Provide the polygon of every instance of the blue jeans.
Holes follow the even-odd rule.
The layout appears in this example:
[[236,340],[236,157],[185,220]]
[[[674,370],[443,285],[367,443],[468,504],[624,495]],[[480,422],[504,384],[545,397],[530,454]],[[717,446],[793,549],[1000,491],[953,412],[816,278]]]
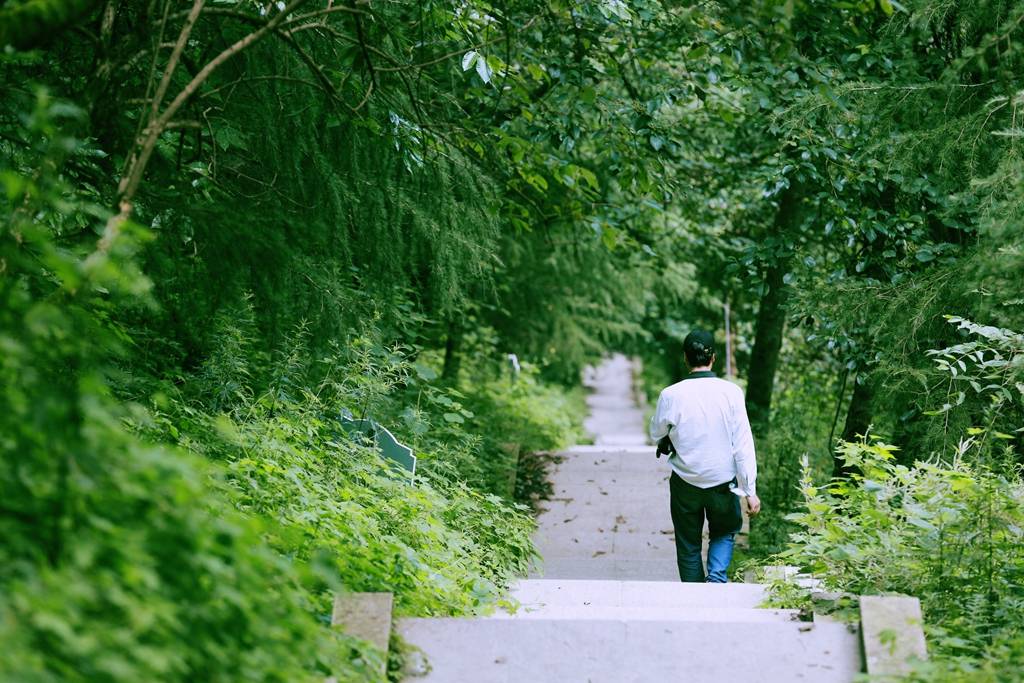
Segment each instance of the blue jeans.
[[[742,515],[738,496],[730,491],[729,482],[705,489],[690,485],[673,472],[670,479],[670,501],[680,581],[727,583],[727,570],[732,558],[735,535],[742,527]],[[706,517],[709,528],[709,549],[706,576],[701,555],[703,528]]]

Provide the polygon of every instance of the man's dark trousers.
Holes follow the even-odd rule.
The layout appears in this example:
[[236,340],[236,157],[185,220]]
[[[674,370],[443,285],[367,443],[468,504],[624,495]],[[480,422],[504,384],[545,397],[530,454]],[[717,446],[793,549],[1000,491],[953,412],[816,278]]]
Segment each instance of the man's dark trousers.
[[[704,489],[689,484],[673,472],[670,479],[670,501],[680,579],[684,582],[727,582],[726,571],[731,560],[735,534],[742,528],[742,515],[739,499],[730,489],[730,482]],[[705,575],[701,554],[703,529],[705,516],[708,522],[709,532],[708,574]]]

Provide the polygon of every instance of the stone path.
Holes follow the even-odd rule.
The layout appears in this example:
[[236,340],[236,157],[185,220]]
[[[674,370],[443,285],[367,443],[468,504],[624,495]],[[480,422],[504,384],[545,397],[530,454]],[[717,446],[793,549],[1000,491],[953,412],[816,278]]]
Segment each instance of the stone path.
[[594,446],[577,446],[562,455],[563,460],[551,472],[554,494],[539,517],[535,541],[543,560],[543,578],[677,580],[672,526],[668,502],[668,467],[664,459],[656,459],[644,433],[643,414],[632,396],[632,368],[625,356],[617,355],[595,370],[587,373],[587,383],[593,392],[587,399],[592,413],[584,425],[594,437]]
[[679,680],[695,683],[747,680],[762,683],[849,683],[862,668],[859,635],[842,623],[797,621],[792,610],[761,609],[765,588],[757,584],[683,584],[678,581],[668,504],[667,463],[656,459],[644,436],[642,414],[632,397],[632,367],[624,356],[615,356],[587,375],[591,413],[586,424],[596,443],[569,449],[552,473],[555,495],[539,518],[536,541],[544,562],[535,574],[513,586],[512,595],[521,603],[518,610],[470,619],[438,618],[400,619],[397,626],[400,636],[426,654],[430,667],[405,679],[433,683],[605,682]]

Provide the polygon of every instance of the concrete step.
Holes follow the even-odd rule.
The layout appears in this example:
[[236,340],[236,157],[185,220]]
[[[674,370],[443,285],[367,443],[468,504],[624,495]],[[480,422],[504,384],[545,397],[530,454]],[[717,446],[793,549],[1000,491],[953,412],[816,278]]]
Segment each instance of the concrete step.
[[861,669],[858,635],[845,625],[833,623],[815,624],[796,622],[714,622],[627,620],[494,619],[490,618],[399,619],[396,630],[410,644],[422,649],[429,665],[405,677],[405,681],[428,683],[509,683],[558,681],[568,683],[635,683],[665,680],[684,680],[688,683],[716,683],[748,680],[763,683],[849,683]]
[[645,439],[639,439],[631,444],[618,444],[614,445],[604,444],[587,444],[575,445],[557,454],[568,457],[583,456],[593,456],[614,455],[641,456],[654,453],[653,447],[647,444]]
[[799,609],[754,609],[707,607],[647,607],[585,605],[540,605],[522,606],[514,612],[498,611],[488,617],[496,619],[608,620],[615,621],[680,621],[709,623],[714,622],[742,623],[787,622],[799,620]]
[[673,557],[667,560],[645,560],[623,559],[619,557],[600,556],[596,558],[554,558],[544,560],[542,567],[531,572],[531,578],[562,579],[582,579],[595,580],[599,579],[667,582],[672,580],[678,581],[678,571]]
[[520,581],[511,588],[509,595],[527,609],[545,606],[579,607],[586,606],[645,608],[652,607],[676,609],[685,608],[723,609],[727,608],[750,609],[758,608],[766,598],[765,586],[758,584],[735,583],[717,584],[682,583],[677,581],[593,580],[569,580],[528,579]]

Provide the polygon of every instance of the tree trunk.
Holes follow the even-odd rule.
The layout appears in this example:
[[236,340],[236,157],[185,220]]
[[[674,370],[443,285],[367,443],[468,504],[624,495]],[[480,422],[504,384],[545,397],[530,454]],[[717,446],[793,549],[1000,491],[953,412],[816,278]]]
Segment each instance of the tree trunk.
[[670,379],[673,384],[684,379],[689,373],[684,361],[685,356],[681,345],[677,342],[670,345],[668,353],[668,369],[670,373]]
[[762,438],[767,435],[769,428],[772,395],[785,324],[785,304],[788,294],[783,280],[788,264],[788,260],[772,266],[765,277],[766,290],[761,299],[756,321],[755,339],[749,363],[746,405],[753,433]]
[[[749,363],[746,405],[753,433],[763,439],[769,431],[772,395],[785,324],[785,306],[788,296],[788,287],[784,281],[792,256],[786,256],[778,259],[768,267],[764,281],[765,289],[761,297],[756,321],[755,338]],[[776,233],[787,233],[794,228],[799,215],[798,209],[799,197],[794,185],[782,192],[773,227]]]
[[[843,441],[856,441],[868,433],[873,419],[873,410],[874,388],[870,379],[860,375],[854,385],[853,393],[850,402],[844,427],[841,437]],[[833,471],[833,477],[847,477],[851,472],[834,450]]]

